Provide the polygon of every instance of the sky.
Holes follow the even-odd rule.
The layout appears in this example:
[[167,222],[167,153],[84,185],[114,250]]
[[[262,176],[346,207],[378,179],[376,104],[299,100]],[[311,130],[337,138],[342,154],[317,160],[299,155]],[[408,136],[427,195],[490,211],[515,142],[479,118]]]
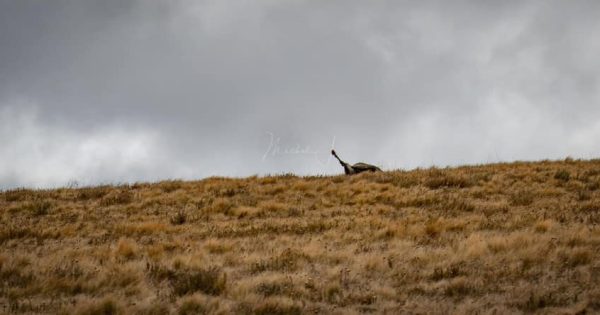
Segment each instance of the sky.
[[328,154],[333,147],[346,162],[368,162],[389,170],[529,160],[600,157],[600,25],[598,1],[419,1],[181,0],[169,1],[147,0],[0,0],[0,190],[21,187],[41,188],[124,183],[170,179],[198,179],[210,176],[242,176],[290,173],[301,175],[339,174],[344,169]]

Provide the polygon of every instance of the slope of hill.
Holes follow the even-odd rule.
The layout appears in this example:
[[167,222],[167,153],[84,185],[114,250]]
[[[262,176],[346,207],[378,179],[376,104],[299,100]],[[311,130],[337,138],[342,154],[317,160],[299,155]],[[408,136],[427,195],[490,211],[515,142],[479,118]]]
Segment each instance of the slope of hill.
[[158,183],[73,189],[4,191],[0,195],[0,310],[9,313],[59,312],[94,314],[231,313],[273,314],[383,312],[446,313],[495,312],[600,312],[600,164],[600,160],[580,161],[567,160],[558,162],[512,163],[442,169],[425,169],[350,176],[316,177],[276,176],[239,179],[211,178],[195,182],[167,181]]

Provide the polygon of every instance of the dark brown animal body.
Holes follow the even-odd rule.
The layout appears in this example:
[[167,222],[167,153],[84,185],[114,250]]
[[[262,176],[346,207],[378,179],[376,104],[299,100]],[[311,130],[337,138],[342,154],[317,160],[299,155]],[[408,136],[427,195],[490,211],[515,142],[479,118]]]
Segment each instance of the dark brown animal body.
[[352,165],[341,160],[337,155],[334,149],[331,152],[333,156],[337,159],[344,168],[345,174],[349,175],[356,174],[367,171],[375,172],[377,171],[381,171],[381,169],[376,166],[369,164],[360,162]]

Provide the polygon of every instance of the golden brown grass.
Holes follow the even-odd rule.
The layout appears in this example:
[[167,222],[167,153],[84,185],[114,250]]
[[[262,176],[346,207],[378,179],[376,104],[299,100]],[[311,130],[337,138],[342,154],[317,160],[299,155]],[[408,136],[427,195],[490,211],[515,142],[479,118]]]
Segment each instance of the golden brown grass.
[[166,314],[238,313],[242,314],[363,313],[555,313],[600,312],[600,188],[600,160],[558,162],[514,163],[440,169],[434,168],[343,176],[298,177],[290,175],[238,179],[212,178],[194,182],[166,181],[160,183],[49,190],[17,189],[0,193],[0,313]]

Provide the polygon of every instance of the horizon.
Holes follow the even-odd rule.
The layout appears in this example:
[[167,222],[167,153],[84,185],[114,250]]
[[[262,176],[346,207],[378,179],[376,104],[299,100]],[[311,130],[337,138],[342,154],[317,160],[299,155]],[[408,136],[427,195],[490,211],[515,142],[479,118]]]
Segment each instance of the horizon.
[[[241,180],[254,178],[281,177],[291,176],[301,178],[321,177],[344,176],[352,176],[344,174],[343,170],[340,166],[340,172],[336,173],[320,174],[275,173],[255,174],[240,176],[231,176],[211,175],[199,178],[158,178],[153,180],[143,181],[121,182],[106,182],[90,183],[80,182],[76,180],[70,181],[62,185],[42,187],[23,186],[13,187],[0,187],[0,192],[7,192],[21,190],[21,189],[38,191],[64,189],[81,189],[101,187],[127,187],[137,185],[151,185],[160,184],[166,182],[195,182],[216,179],[222,179]],[[569,156],[559,159],[523,160],[501,161],[470,164],[442,165],[417,166],[413,168],[402,169],[398,168],[392,169],[382,169],[383,172],[416,172],[424,170],[449,170],[465,168],[477,168],[501,165],[528,164],[572,162],[592,162],[599,161],[600,157],[586,158],[576,158]]]

